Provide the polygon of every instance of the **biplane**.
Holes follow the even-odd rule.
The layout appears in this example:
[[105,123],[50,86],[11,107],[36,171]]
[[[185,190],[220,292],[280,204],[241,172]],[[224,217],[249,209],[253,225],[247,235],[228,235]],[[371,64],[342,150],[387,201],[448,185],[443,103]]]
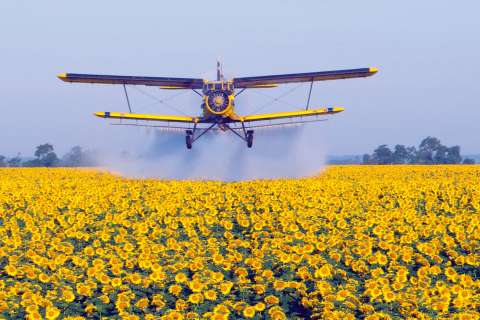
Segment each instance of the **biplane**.
[[[106,84],[123,85],[127,101],[129,112],[115,112],[109,111],[97,112],[93,115],[103,118],[112,119],[154,121],[162,123],[154,127],[185,130],[185,140],[187,149],[191,149],[194,142],[211,130],[230,131],[245,142],[248,148],[252,148],[254,128],[263,128],[286,124],[298,124],[317,121],[318,117],[334,114],[344,111],[343,107],[325,107],[313,109],[309,108],[313,82],[320,81],[368,77],[373,75],[379,71],[375,68],[364,68],[328,71],[243,77],[226,80],[224,78],[221,64],[217,62],[216,80],[213,81],[197,78],[157,77],[106,75],[67,73],[59,74],[58,78],[66,82],[75,83]],[[126,85],[134,85],[153,86],[161,89],[176,90],[192,90],[202,98],[201,115],[197,116],[167,115],[132,113]],[[307,104],[302,110],[264,114],[240,115],[236,113],[235,97],[248,89],[256,89],[273,88],[282,84],[297,83],[310,82]],[[261,123],[267,120],[268,124],[258,124]],[[285,120],[287,118],[289,122],[280,122]]]

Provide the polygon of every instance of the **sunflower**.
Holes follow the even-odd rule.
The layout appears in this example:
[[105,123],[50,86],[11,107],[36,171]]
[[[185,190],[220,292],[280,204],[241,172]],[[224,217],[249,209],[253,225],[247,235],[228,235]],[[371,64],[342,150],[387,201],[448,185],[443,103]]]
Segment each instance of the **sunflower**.
[[100,298],[99,299],[103,302],[101,303],[108,304],[110,303],[110,299],[108,295],[102,295],[98,297]]
[[62,299],[66,301],[67,302],[73,302],[75,299],[75,295],[71,289],[65,289],[67,290],[62,290]]
[[266,306],[263,302],[259,302],[252,307],[254,307],[256,311],[260,312],[265,310]]
[[202,302],[203,302],[203,295],[199,293],[192,293],[194,294],[190,294],[188,298],[188,301],[193,304],[198,304]]
[[251,306],[248,306],[244,308],[242,313],[244,317],[249,318],[253,318],[255,316],[255,312],[256,312],[255,308]]
[[114,287],[120,287],[122,284],[122,279],[120,278],[113,278],[111,281],[111,285]]
[[280,302],[279,298],[273,295],[269,295],[264,298],[265,303],[269,304],[270,305],[274,305],[279,303]]
[[222,264],[224,260],[223,256],[219,254],[214,254],[216,255],[213,255],[212,259],[213,263],[218,264],[216,265]]
[[187,276],[183,273],[177,273],[175,277],[175,281],[178,283],[183,283],[187,281],[188,280]]
[[176,285],[172,285],[168,288],[168,292],[173,295],[179,297],[183,289],[181,289],[183,288],[179,285],[174,284]]
[[396,297],[395,293],[390,290],[387,290],[383,292],[383,299],[388,303],[394,301]]
[[50,281],[50,277],[44,273],[41,273],[38,277],[39,280],[44,283],[48,283]]
[[230,312],[229,308],[225,305],[224,304],[220,304],[216,306],[215,306],[213,310],[215,314],[229,314]]
[[41,314],[37,311],[35,311],[33,312],[28,314],[27,317],[28,320],[42,320],[43,318]]
[[173,310],[166,314],[167,316],[166,320],[167,319],[172,320],[183,320],[184,318],[184,316],[179,311]]
[[18,271],[16,267],[11,265],[7,265],[5,268],[5,270],[9,276],[16,276],[18,273]]
[[229,319],[229,315],[228,314],[216,313],[215,313],[210,316],[210,319],[213,320],[227,320]]
[[327,264],[324,264],[323,266],[316,270],[314,275],[316,278],[320,278],[324,279],[326,278],[330,278],[332,275],[331,267]]
[[287,288],[288,285],[289,284],[284,281],[280,280],[275,280],[273,283],[273,288],[277,291],[281,291]]
[[223,295],[228,295],[230,292],[233,286],[233,283],[229,281],[228,281],[220,284],[220,290]]
[[190,290],[192,290],[192,292],[198,293],[202,291],[204,287],[204,284],[196,280],[194,280],[190,282],[188,286],[189,286]]
[[204,295],[207,300],[213,301],[217,299],[217,295],[215,291],[213,290],[208,290],[204,292]]
[[150,302],[148,298],[142,298],[138,300],[135,304],[136,307],[140,309],[144,309],[148,307]]
[[156,306],[159,309],[164,308],[166,304],[164,300],[162,295],[158,294],[154,294],[152,297],[152,305]]
[[344,301],[350,294],[351,293],[347,290],[343,289],[341,290],[339,290],[336,295],[336,300],[339,301]]
[[224,276],[223,273],[219,272],[215,272],[212,274],[212,278],[214,282],[220,282],[224,280]]

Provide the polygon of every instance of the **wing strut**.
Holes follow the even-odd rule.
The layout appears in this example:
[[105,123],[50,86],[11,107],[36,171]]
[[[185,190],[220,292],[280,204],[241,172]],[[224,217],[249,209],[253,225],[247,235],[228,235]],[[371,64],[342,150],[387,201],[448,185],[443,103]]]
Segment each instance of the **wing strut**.
[[125,83],[124,85],[123,83],[124,92],[126,97],[128,108],[130,113],[132,113],[130,102],[126,87]]
[[193,93],[194,92],[201,97],[202,97],[204,96],[197,91],[198,90],[192,89]]
[[242,93],[246,90],[246,88],[242,88],[240,91],[235,94],[235,98],[236,97]]
[[310,84],[310,86],[308,98],[306,108],[305,110],[308,110],[309,109],[309,105],[312,91],[314,79],[312,77],[312,80]]

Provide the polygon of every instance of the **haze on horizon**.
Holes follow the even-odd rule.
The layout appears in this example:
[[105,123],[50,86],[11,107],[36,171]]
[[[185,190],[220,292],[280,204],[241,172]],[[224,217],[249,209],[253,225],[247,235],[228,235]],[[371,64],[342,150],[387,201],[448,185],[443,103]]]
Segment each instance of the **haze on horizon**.
[[[46,142],[52,143],[60,156],[76,144],[86,148],[117,148],[138,142],[139,128],[111,127],[107,121],[91,116],[94,111],[127,111],[122,86],[67,84],[57,80],[56,75],[62,72],[181,77],[213,77],[217,56],[223,61],[226,74],[232,76],[247,76],[353,68],[374,66],[379,68],[379,74],[366,79],[316,82],[310,106],[343,106],[347,111],[318,124],[315,134],[326,145],[328,154],[359,154],[371,151],[380,144],[395,144],[416,145],[426,136],[436,136],[446,145],[460,144],[463,154],[480,153],[478,134],[480,111],[475,76],[480,75],[479,3],[474,1],[451,2],[439,0],[390,2],[377,0],[344,2],[332,1],[244,1],[236,3],[220,1],[164,2],[155,1],[121,2],[112,0],[71,2],[57,0],[37,1],[16,0],[0,2],[1,129],[0,155],[12,156],[19,152],[29,157],[37,145]],[[176,93],[142,87],[143,92],[129,87],[134,112],[175,114],[173,107],[154,103],[145,93],[163,99]],[[237,112],[247,113],[267,104],[270,98],[290,90],[291,86],[262,92],[246,92],[238,99]],[[287,102],[265,106],[261,112],[284,111],[305,106],[308,83],[283,99]],[[196,95],[188,92],[167,102],[184,113],[198,114],[200,101]]]

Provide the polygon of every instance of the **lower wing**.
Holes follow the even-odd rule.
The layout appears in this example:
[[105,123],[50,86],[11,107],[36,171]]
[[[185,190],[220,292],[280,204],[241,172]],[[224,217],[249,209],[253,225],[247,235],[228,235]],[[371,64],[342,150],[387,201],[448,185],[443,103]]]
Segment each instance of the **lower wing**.
[[344,111],[344,108],[340,107],[328,107],[330,108],[324,107],[326,108],[307,110],[287,112],[282,112],[267,114],[263,114],[244,116],[238,116],[237,122],[245,122],[262,121],[282,119],[291,118],[308,117],[335,114]]
[[171,115],[162,115],[140,114],[131,113],[115,112],[97,112],[93,115],[103,118],[119,119],[132,120],[136,120],[159,121],[168,122],[191,123],[197,123],[200,119],[196,117],[185,116]]

